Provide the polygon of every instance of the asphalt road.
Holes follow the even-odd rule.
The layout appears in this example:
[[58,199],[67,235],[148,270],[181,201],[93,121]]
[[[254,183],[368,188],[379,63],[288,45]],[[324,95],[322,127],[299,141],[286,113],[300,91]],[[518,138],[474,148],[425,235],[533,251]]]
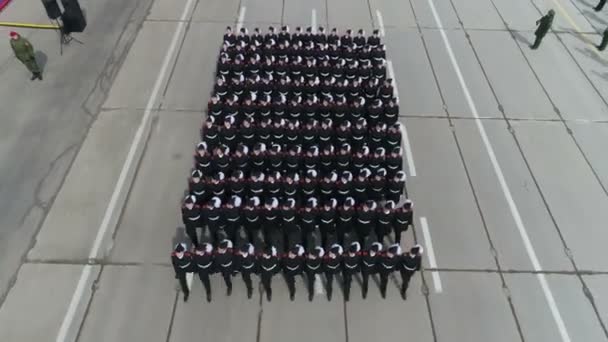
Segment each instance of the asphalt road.
[[[608,341],[608,260],[602,253],[608,240],[608,162],[603,151],[608,138],[608,55],[595,52],[589,42],[597,43],[608,22],[608,10],[596,14],[584,0],[314,0],[155,0],[78,152],[12,288],[0,307],[0,341],[60,340],[99,341],[179,341],[195,339],[208,341],[367,341],[374,339],[426,341]],[[226,25],[265,26],[270,24],[309,25],[314,23],[328,27],[382,29],[394,73],[411,154],[407,164],[408,194],[415,202],[416,224],[404,240],[405,247],[419,241],[426,247],[425,270],[414,278],[407,301],[403,301],[393,285],[384,301],[373,288],[366,301],[357,297],[359,286],[355,283],[350,302],[344,302],[339,291],[329,303],[320,292],[312,303],[308,302],[300,280],[295,303],[289,301],[285,284],[277,277],[273,302],[267,303],[260,293],[247,301],[244,286],[237,278],[233,297],[226,298],[220,278],[213,279],[214,301],[207,304],[198,280],[192,281],[193,294],[188,304],[181,301],[167,256],[174,242],[184,238],[178,210],[200,124],[209,95],[221,35]],[[535,21],[550,8],[556,9],[555,31],[548,35],[538,51],[529,50]],[[38,130],[47,132],[48,121],[36,121]],[[11,157],[21,161],[25,153],[12,152]],[[80,87],[66,81],[63,86],[81,91]],[[75,57],[81,63],[95,54]]]

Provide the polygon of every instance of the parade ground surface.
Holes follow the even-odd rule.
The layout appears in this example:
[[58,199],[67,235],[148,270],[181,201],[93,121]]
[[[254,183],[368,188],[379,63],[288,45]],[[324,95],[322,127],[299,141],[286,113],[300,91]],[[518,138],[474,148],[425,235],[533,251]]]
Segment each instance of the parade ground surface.
[[[608,53],[597,53],[594,48],[608,24],[608,10],[593,12],[591,0],[149,0],[115,1],[82,0],[89,24],[85,33],[76,36],[85,44],[71,43],[60,56],[57,32],[20,30],[31,41],[44,68],[44,81],[30,81],[28,72],[11,54],[6,27],[0,33],[5,38],[0,58],[0,341],[299,341],[453,341],[457,342],[568,341],[593,342],[608,341],[608,259],[605,254],[608,237],[608,161],[605,150],[608,139]],[[371,286],[367,300],[361,300],[359,283],[354,283],[350,302],[344,302],[340,290],[329,303],[319,286],[314,302],[308,302],[303,281],[298,281],[295,302],[289,301],[285,281],[276,276],[272,303],[258,291],[247,301],[244,283],[237,277],[232,297],[227,297],[220,276],[213,277],[213,302],[206,303],[200,282],[194,278],[190,301],[183,303],[168,257],[174,243],[184,238],[179,208],[213,79],[219,46],[226,25],[267,28],[284,24],[346,28],[381,29],[397,87],[407,139],[405,145],[408,194],[415,202],[415,228],[408,231],[404,247],[418,242],[425,246],[424,271],[414,276],[407,302],[399,297],[396,278],[383,301],[376,286]],[[14,0],[0,15],[1,21],[49,23],[39,1]],[[556,11],[554,26],[537,51],[530,50],[535,21],[551,7]]]

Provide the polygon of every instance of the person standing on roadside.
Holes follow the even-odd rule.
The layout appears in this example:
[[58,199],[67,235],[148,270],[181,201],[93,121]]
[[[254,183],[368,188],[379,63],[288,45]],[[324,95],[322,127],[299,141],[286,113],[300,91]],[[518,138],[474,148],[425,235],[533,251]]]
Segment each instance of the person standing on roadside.
[[598,4],[594,7],[594,10],[597,12],[601,11],[605,5],[607,1],[608,0],[600,0]]
[[543,38],[548,33],[552,26],[553,21],[555,14],[554,10],[549,10],[547,14],[535,22],[538,26],[535,32],[536,37],[534,43],[529,47],[532,49],[537,49],[540,45]]
[[606,47],[608,44],[608,28],[606,28],[603,33],[602,39],[600,44],[596,46],[599,51],[604,51]]
[[25,38],[21,37],[17,32],[11,31],[9,35],[10,35],[10,43],[13,50],[17,59],[23,63],[32,74],[31,81],[36,79],[43,80],[42,76],[41,71],[36,61],[33,47],[29,41]]

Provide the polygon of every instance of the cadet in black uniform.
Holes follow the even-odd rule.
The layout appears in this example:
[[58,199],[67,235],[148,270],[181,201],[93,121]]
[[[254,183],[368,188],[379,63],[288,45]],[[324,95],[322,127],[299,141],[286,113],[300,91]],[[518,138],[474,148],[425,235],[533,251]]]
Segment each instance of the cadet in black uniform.
[[278,199],[273,197],[269,197],[266,201],[264,207],[261,211],[261,215],[263,218],[263,230],[264,240],[266,244],[271,244],[273,237],[277,231],[279,231],[280,220],[279,219],[279,210],[278,206],[279,204]]
[[377,215],[378,218],[376,228],[376,234],[380,243],[383,243],[384,237],[390,233],[393,223],[394,214],[393,211],[395,207],[395,202],[389,200],[384,204],[383,208],[379,209]]
[[307,281],[308,297],[309,301],[312,301],[314,294],[314,289],[315,277],[323,272],[323,262],[324,250],[321,246],[317,246],[308,253],[305,263],[305,269]]
[[343,248],[338,244],[333,244],[330,248],[328,253],[325,257],[323,261],[323,266],[326,279],[327,283],[327,297],[330,301],[332,297],[333,287],[333,281],[334,275],[341,271],[341,267]]
[[409,199],[404,202],[404,204],[395,210],[393,227],[395,235],[395,242],[400,245],[401,237],[401,233],[406,231],[412,223],[413,219],[413,202]]
[[243,210],[244,221],[245,229],[247,233],[249,242],[251,243],[255,243],[260,230],[262,225],[259,206],[260,204],[260,199],[256,196],[254,196],[249,198],[247,203]]
[[203,178],[203,174],[200,170],[196,169],[191,172],[191,177],[189,180],[189,194],[195,196],[196,200],[195,204],[199,206],[207,200],[207,194],[208,196],[207,188],[207,184]]
[[222,211],[226,224],[224,228],[224,231],[228,239],[235,242],[236,233],[241,225],[241,217],[240,208],[242,200],[240,196],[235,195],[230,198],[224,207]]
[[186,233],[195,247],[198,246],[197,228],[201,226],[201,211],[199,206],[195,204],[196,200],[196,197],[192,195],[188,195],[184,200],[184,203],[181,210],[182,212],[182,220],[185,226]]
[[405,172],[399,170],[393,177],[388,180],[386,185],[388,190],[386,196],[388,200],[391,200],[397,203],[400,201],[402,195],[404,194],[406,178]]
[[376,210],[377,206],[376,202],[368,200],[361,206],[357,212],[357,225],[356,223],[358,237],[361,244],[365,246],[365,241],[371,232],[371,231],[375,230],[376,220]]
[[299,224],[302,231],[302,240],[307,248],[311,248],[307,244],[308,238],[307,240],[308,235],[312,233],[316,227],[318,223],[318,212],[317,203],[318,203],[317,198],[311,197],[306,200],[305,207],[299,210]]
[[367,45],[373,48],[375,48],[380,45],[380,40],[379,31],[378,29],[374,29],[371,37],[370,35],[367,39]]
[[360,251],[361,249],[359,242],[353,242],[350,246],[347,253],[343,258],[343,271],[344,293],[344,297],[345,301],[349,301],[350,290],[352,281],[352,276],[359,272],[361,259]]
[[232,291],[232,274],[234,270],[233,258],[232,241],[225,239],[220,242],[216,253],[214,259],[215,265],[215,269],[222,274],[227,287],[227,296],[230,296]]
[[404,253],[400,260],[399,269],[402,279],[401,295],[404,300],[407,298],[406,294],[409,284],[411,278],[415,273],[415,272],[420,270],[421,266],[421,261],[423,250],[421,245],[418,244],[410,249],[409,253]]
[[211,244],[207,243],[203,243],[196,248],[194,253],[192,257],[194,264],[194,271],[197,272],[200,279],[205,289],[207,302],[211,302],[211,288],[209,275],[213,273],[213,248]]
[[259,261],[260,268],[259,272],[261,279],[263,287],[266,293],[267,300],[271,302],[272,294],[272,290],[271,285],[272,277],[280,271],[279,262],[277,255],[276,248],[272,246],[265,247],[265,249]]
[[369,276],[378,272],[378,266],[381,258],[382,244],[378,242],[373,242],[367,252],[366,250],[361,253],[361,263],[362,285],[362,296],[364,300],[367,295],[368,290]]
[[380,275],[380,290],[382,298],[386,298],[386,291],[389,277],[393,272],[397,270],[401,253],[401,248],[398,244],[394,244],[389,247],[384,255],[380,259],[378,267],[378,271]]
[[336,199],[333,198],[326,200],[323,206],[319,212],[319,227],[321,232],[322,238],[322,245],[325,246],[329,243],[331,237],[335,238],[336,230],[336,209],[337,203]]
[[282,265],[283,271],[289,291],[290,299],[293,302],[295,295],[295,278],[297,275],[301,275],[304,270],[304,248],[300,245],[296,245],[290,249],[286,256],[282,260]]
[[239,253],[235,257],[235,270],[239,271],[246,286],[248,299],[252,298],[253,288],[251,275],[256,273],[258,271],[257,266],[257,262],[256,257],[254,253],[254,247],[252,243],[245,243],[240,249]]
[[353,234],[354,217],[356,212],[355,207],[355,200],[351,197],[347,197],[344,201],[343,205],[338,208],[336,228],[337,233],[338,243],[342,245],[344,244],[344,240],[345,234]]
[[287,198],[283,200],[283,202],[280,211],[281,220],[280,224],[284,239],[284,245],[286,248],[291,248],[295,245],[300,243],[301,238],[302,234],[298,226],[297,218],[296,201],[294,198]]
[[172,263],[174,268],[175,274],[175,278],[178,279],[183,293],[184,293],[184,301],[187,302],[189,295],[189,290],[186,279],[186,273],[191,271],[192,263],[192,258],[191,254],[187,251],[185,243],[180,243],[176,245],[174,252],[171,255]]

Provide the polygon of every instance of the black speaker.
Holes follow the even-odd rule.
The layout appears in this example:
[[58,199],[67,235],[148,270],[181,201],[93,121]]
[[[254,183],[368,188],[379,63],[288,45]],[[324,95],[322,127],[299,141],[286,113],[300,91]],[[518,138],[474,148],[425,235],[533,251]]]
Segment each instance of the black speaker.
[[87,23],[83,13],[77,1],[67,1],[63,2],[65,11],[62,15],[63,27],[64,33],[68,34],[74,32],[83,32],[87,25]]
[[51,20],[55,20],[61,16],[61,11],[58,4],[56,0],[41,0],[48,16]]

